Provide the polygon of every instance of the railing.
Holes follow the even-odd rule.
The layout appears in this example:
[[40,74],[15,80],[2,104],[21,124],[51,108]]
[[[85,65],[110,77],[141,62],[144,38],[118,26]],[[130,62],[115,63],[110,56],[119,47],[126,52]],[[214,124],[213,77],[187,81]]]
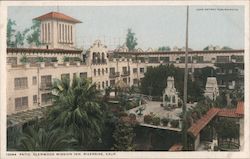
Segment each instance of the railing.
[[52,88],[52,83],[41,83],[40,91],[41,90],[45,90],[43,91],[47,90],[51,90]]
[[23,106],[15,107],[15,110],[18,111],[22,111],[28,109],[28,105]]
[[119,77],[120,75],[120,73],[118,72],[110,72],[109,77],[112,78]]
[[124,77],[125,76],[129,76],[130,75],[130,71],[124,71],[121,76]]
[[107,60],[105,59],[103,60],[99,60],[101,61],[95,60],[97,61],[93,60],[92,63],[95,65],[107,64]]

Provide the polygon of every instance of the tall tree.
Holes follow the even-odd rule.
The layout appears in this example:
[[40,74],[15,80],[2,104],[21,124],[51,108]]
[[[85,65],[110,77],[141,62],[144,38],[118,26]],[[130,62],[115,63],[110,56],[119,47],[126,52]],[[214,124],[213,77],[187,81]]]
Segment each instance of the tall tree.
[[28,44],[31,44],[29,45],[34,44],[36,46],[40,46],[41,44],[39,37],[40,37],[40,21],[34,20],[33,19],[33,24],[30,29],[31,31],[31,33],[27,36],[27,40]]
[[15,36],[14,47],[19,47],[24,45],[25,41],[26,34],[28,33],[29,29],[25,29],[23,32],[19,31],[17,32]]
[[15,31],[14,27],[16,26],[16,22],[14,20],[8,19],[7,28],[7,47],[14,47],[14,37],[16,29]]
[[[181,99],[183,96],[183,85],[184,71],[181,69],[172,65],[160,65],[156,67],[149,67],[144,75],[144,77],[141,82],[141,91],[145,94],[150,94],[154,96],[160,96],[162,95],[162,91],[166,88],[167,78],[169,76],[173,76],[175,80],[175,86],[180,95]],[[188,92],[189,96],[188,97],[188,101],[199,101],[202,97],[203,99],[203,90],[200,86],[198,81],[192,81],[190,76],[189,78],[188,83]]]
[[137,38],[135,37],[135,33],[133,33],[131,28],[129,28],[128,31],[126,39],[126,46],[128,47],[129,51],[133,51],[137,45]]
[[67,150],[69,146],[75,142],[73,138],[62,130],[58,129],[48,129],[36,126],[30,126],[26,128],[25,128],[23,133],[18,144],[18,149],[24,151],[58,151]]
[[98,140],[101,134],[102,124],[103,124],[102,119],[102,113],[99,102],[97,97],[99,93],[96,89],[96,86],[91,84],[87,79],[82,79],[78,77],[76,79],[75,77],[71,83],[69,79],[65,78],[61,80],[56,80],[53,85],[54,102],[54,106],[52,110],[49,115],[51,123],[56,127],[60,127],[69,130],[73,134],[76,139],[78,143],[78,148],[81,150],[86,149],[93,144],[94,141]]

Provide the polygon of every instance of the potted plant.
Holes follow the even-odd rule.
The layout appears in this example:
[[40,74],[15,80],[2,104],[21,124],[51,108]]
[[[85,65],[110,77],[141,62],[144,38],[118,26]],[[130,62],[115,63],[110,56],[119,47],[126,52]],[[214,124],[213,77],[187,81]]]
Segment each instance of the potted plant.
[[74,60],[75,61],[77,66],[80,66],[81,62],[81,59],[79,57],[75,57]]
[[173,120],[170,122],[172,127],[174,128],[178,128],[179,124],[179,120]]
[[151,124],[152,122],[152,116],[150,115],[145,115],[144,118],[144,122],[147,124]]
[[64,56],[63,61],[67,67],[68,65],[69,67],[69,64],[70,58],[66,56]]
[[167,118],[163,118],[161,121],[163,125],[164,126],[168,126],[168,124],[170,120]]
[[25,65],[25,68],[29,68],[30,65],[28,59],[26,55],[24,55],[20,58],[20,62]]
[[45,59],[43,57],[39,57],[35,60],[39,63],[40,63],[40,67],[43,68],[45,67]]
[[180,62],[180,58],[178,56],[176,59],[176,63],[179,63]]
[[152,120],[152,124],[157,126],[160,125],[160,121],[161,121],[159,117],[153,117]]
[[236,56],[234,55],[231,56],[231,60],[234,64],[236,61]]

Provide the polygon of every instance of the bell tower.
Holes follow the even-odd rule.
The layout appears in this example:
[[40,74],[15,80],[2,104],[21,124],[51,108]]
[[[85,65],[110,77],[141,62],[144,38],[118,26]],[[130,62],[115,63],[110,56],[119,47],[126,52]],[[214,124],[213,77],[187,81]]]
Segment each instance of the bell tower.
[[40,40],[43,46],[48,49],[74,49],[76,41],[75,37],[75,24],[80,23],[82,22],[78,20],[59,12],[51,12],[44,15],[43,15],[33,19],[41,22],[40,27]]

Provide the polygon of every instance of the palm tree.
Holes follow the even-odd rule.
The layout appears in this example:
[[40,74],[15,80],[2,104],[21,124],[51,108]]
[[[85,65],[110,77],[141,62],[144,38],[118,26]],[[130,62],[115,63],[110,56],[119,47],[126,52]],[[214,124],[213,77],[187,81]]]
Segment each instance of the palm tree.
[[59,127],[64,128],[72,133],[78,142],[78,148],[82,149],[86,149],[94,140],[94,139],[98,139],[101,134],[102,122],[102,113],[98,99],[99,92],[96,90],[96,86],[86,79],[82,79],[78,77],[73,79],[72,83],[70,83],[69,79],[56,80],[53,85],[53,92],[54,106],[49,114],[49,119],[54,127]]
[[75,142],[75,141],[70,135],[66,133],[62,130],[58,129],[52,129],[44,128],[36,126],[29,126],[31,127],[27,127],[22,134],[18,144],[18,149],[24,151],[52,151],[67,150],[69,146]]

